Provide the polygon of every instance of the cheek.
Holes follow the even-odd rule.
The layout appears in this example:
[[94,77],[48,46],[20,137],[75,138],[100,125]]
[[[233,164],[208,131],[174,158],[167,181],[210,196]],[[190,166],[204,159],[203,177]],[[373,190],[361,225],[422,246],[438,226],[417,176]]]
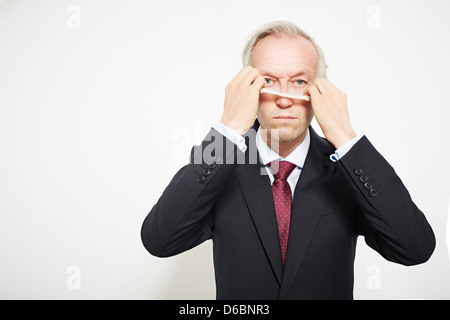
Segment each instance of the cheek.
[[313,114],[313,110],[310,102],[306,102],[304,109],[307,114],[312,116]]
[[262,99],[260,99],[258,107],[257,114],[258,119],[263,120],[267,117],[276,106],[274,102],[273,101],[269,101]]
[[314,114],[311,106],[309,103],[309,105],[303,108],[302,107],[302,111],[304,115],[305,121],[309,124],[312,120],[314,116]]

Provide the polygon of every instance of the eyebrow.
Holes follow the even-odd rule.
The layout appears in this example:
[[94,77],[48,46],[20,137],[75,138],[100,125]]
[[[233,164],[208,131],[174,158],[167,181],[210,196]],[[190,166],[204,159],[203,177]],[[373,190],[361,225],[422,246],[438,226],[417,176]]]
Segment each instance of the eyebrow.
[[[311,76],[309,72],[307,71],[302,71],[298,72],[292,76],[291,77],[291,78],[295,78],[296,77],[305,75],[309,77]],[[272,72],[262,69],[260,69],[261,76],[262,75],[270,76],[276,78],[277,78]]]

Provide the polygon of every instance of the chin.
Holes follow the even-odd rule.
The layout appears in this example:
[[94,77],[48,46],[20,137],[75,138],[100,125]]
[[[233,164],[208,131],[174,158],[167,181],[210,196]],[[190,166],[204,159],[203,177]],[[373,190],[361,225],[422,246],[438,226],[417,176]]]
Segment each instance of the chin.
[[[282,143],[286,143],[293,142],[299,139],[306,129],[308,127],[302,128],[296,128],[283,127],[279,128],[272,128],[272,130],[278,130],[278,138],[277,140]],[[272,139],[273,138],[277,138],[277,134],[271,134]]]

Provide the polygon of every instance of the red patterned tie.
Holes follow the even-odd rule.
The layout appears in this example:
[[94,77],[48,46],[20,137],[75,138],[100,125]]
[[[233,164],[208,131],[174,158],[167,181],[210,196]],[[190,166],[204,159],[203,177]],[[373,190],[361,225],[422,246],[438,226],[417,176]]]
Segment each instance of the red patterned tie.
[[291,189],[287,180],[288,177],[296,166],[295,164],[285,161],[272,161],[269,165],[274,176],[274,181],[272,185],[272,189],[276,213],[279,234],[282,257],[283,265],[284,267],[285,262],[288,242],[290,225],[292,201],[292,196]]

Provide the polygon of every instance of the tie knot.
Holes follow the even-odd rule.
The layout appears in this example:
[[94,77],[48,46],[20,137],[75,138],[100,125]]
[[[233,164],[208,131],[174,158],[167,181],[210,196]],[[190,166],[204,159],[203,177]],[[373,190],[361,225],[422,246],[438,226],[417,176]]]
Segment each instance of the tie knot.
[[286,161],[273,161],[269,163],[271,170],[274,175],[275,180],[281,179],[282,180],[286,180],[296,166],[296,165],[290,162]]

